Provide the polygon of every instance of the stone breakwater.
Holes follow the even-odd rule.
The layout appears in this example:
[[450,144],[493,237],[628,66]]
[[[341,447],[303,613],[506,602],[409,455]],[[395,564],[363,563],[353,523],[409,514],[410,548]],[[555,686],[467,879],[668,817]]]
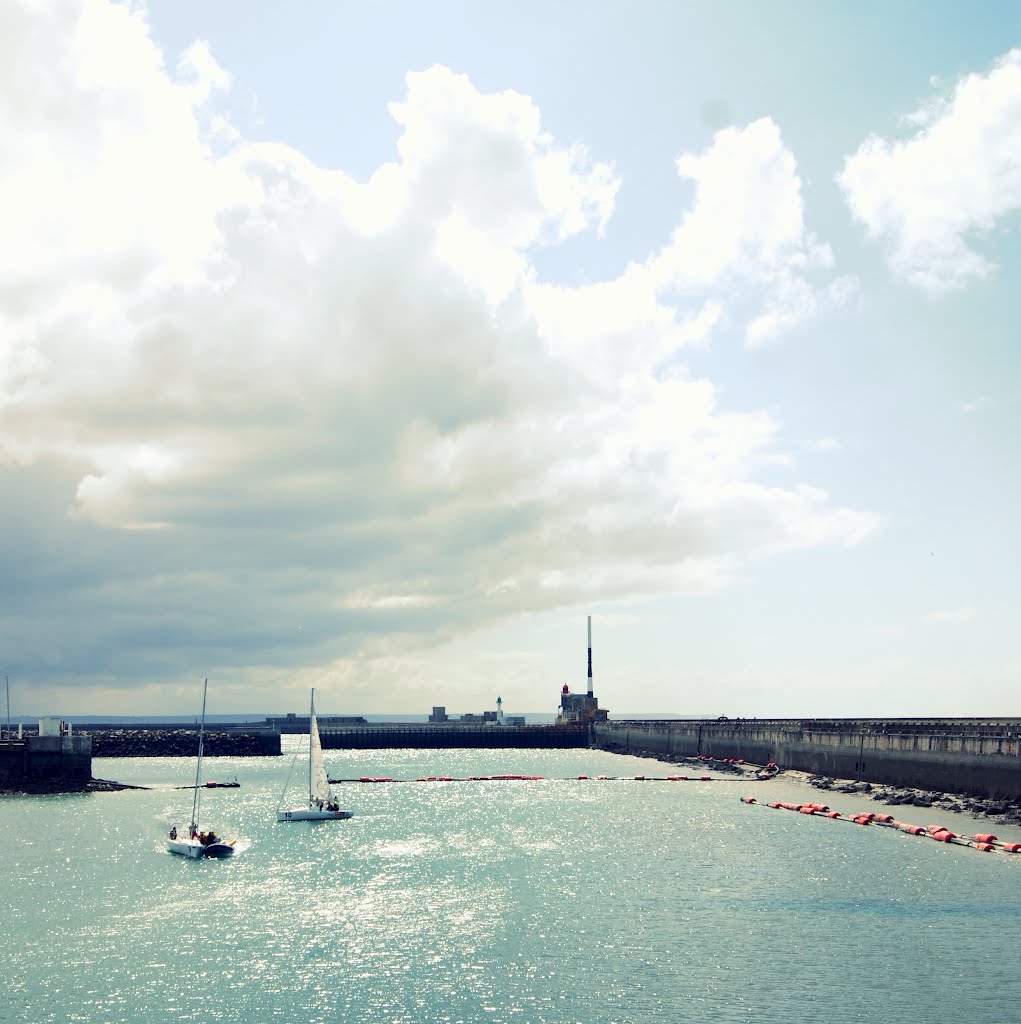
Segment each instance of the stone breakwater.
[[[198,732],[194,729],[149,729],[145,730],[107,729],[91,731],[93,757],[195,757],[198,745]],[[276,756],[281,754],[280,733],[270,730],[218,730],[206,729],[204,737],[204,755],[208,757],[247,756]]]
[[814,788],[829,792],[866,794],[871,799],[888,806],[906,805],[922,808],[934,808],[981,817],[989,817],[1005,824],[1021,825],[1021,799],[993,799],[912,788],[891,787],[849,780],[833,779],[822,776],[810,776],[806,782]]
[[78,793],[96,793],[146,789],[150,787],[125,784],[110,780],[92,778],[87,780],[59,778],[10,778],[0,780],[0,794],[33,796]]

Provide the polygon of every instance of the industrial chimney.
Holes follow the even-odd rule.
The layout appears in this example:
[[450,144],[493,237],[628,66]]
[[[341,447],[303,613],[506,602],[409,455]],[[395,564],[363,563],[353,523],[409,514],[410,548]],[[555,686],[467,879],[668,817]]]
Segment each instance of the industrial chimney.
[[588,687],[588,698],[594,697],[593,684],[592,657],[592,642],[591,619],[591,615],[587,616],[588,640],[588,665],[587,669]]

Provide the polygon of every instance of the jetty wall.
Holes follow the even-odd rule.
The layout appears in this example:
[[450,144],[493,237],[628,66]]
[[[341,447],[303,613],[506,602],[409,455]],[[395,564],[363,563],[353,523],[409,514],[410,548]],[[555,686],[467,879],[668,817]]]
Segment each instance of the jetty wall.
[[0,740],[0,781],[57,779],[87,781],[92,777],[92,746],[90,736],[27,736],[20,740]]
[[326,749],[437,748],[567,748],[586,747],[590,744],[586,726],[528,726],[470,725],[423,723],[419,724],[384,724],[360,726],[343,726],[320,729],[321,745]]
[[593,740],[596,747],[623,753],[648,754],[668,759],[699,756],[742,759],[753,764],[769,764],[835,778],[980,796],[1021,799],[1021,719],[838,719],[621,721],[594,723]]

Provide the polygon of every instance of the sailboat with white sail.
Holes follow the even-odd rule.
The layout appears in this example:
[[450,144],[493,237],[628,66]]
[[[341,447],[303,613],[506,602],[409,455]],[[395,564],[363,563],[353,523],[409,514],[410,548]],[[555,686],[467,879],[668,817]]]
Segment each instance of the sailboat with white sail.
[[198,751],[191,822],[184,834],[180,834],[176,825],[170,830],[168,848],[170,852],[194,859],[205,857],[212,858],[222,858],[234,856],[236,840],[226,841],[216,835],[214,830],[200,830],[200,809],[202,788],[201,779],[204,744],[204,731],[208,678],[204,682],[202,712],[200,724]]
[[299,752],[295,753],[277,812],[277,821],[313,821],[345,819],[352,817],[353,811],[340,809],[338,802],[334,799],[325,767],[315,708],[313,688],[311,697],[309,729],[309,785],[307,806],[284,809],[283,802],[286,796],[291,774]]

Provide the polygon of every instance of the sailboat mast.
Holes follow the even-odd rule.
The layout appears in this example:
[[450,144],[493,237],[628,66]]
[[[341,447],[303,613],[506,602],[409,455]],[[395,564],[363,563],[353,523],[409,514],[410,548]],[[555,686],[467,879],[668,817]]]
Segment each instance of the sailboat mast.
[[204,739],[204,726],[206,711],[206,702],[208,677],[204,681],[202,713],[200,725],[195,787],[193,801],[192,823],[190,828],[194,829],[198,827],[201,788],[200,790],[201,767],[203,755]]
[[313,787],[314,783],[313,776],[313,746],[312,735],[313,723],[315,719],[314,696],[314,688],[312,688],[311,695],[310,711],[309,734],[309,803],[311,807],[313,799]]

